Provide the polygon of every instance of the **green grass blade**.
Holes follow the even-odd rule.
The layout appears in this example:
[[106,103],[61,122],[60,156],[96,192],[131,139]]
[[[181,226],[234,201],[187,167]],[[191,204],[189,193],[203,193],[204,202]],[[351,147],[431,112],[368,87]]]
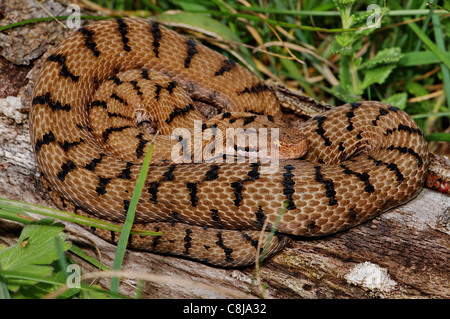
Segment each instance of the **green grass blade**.
[[438,46],[420,29],[417,24],[411,22],[406,25],[413,30],[413,31],[424,43],[440,60],[443,64],[445,64],[450,70],[450,60],[445,54],[442,50],[440,50]]
[[[17,221],[26,224],[30,222],[30,217],[28,217],[27,212],[35,213],[44,216],[63,220],[87,226],[105,229],[110,231],[121,232],[122,228],[121,226],[104,221],[82,216],[52,208],[45,207],[38,205],[30,204],[12,200],[0,198],[0,218]],[[150,235],[157,236],[162,234],[157,232],[133,230],[132,234],[145,235]]]
[[450,133],[429,133],[431,134],[427,134],[425,137],[427,141],[439,141],[450,142]]
[[[4,276],[0,273],[0,300],[3,299],[11,299],[11,297],[6,283],[5,280]],[[2,267],[0,263],[0,272],[2,271]]]
[[[113,269],[116,270],[120,270],[122,264],[128,241],[129,237],[134,221],[135,213],[140,196],[145,183],[151,160],[154,145],[153,142],[150,146],[142,165],[142,167],[136,183],[136,185],[129,206],[126,219],[122,228],[122,230],[117,246]],[[118,293],[119,283],[119,278],[114,276],[111,280],[111,292]]]

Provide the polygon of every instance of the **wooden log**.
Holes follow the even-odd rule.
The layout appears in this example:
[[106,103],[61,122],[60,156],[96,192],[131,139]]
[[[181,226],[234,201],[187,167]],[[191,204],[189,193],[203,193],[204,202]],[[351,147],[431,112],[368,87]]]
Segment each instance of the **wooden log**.
[[[296,239],[280,254],[265,262],[259,272],[260,279],[267,287],[262,294],[266,298],[371,298],[375,297],[396,298],[450,298],[450,249],[450,201],[448,196],[425,188],[417,197],[405,205],[396,208],[367,223],[336,235],[315,239]],[[255,268],[235,269],[221,269],[178,258],[137,251],[127,251],[123,269],[137,272],[170,277],[183,281],[182,285],[164,282],[163,278],[144,284],[143,298],[219,298],[242,297],[246,291],[251,291],[250,296],[257,297],[261,292],[255,279]],[[0,153],[0,197],[54,207],[40,181],[28,138],[28,122],[19,123],[0,115],[1,144]],[[96,245],[101,253],[101,261],[112,268],[115,246],[98,238],[80,226],[69,224],[66,229],[71,232],[70,239],[91,255],[96,256]],[[20,226],[0,219],[0,244],[11,245],[17,241]],[[357,265],[366,265],[359,277],[373,280],[374,284],[370,285],[349,276]],[[131,296],[135,294],[136,280],[125,280],[121,287],[121,292]],[[79,261],[83,272],[96,271],[95,267],[83,261]],[[101,286],[109,287],[109,280],[99,279]],[[377,265],[387,272],[387,279],[382,276],[383,271],[371,266]],[[215,289],[224,287],[233,293]],[[193,281],[191,285],[184,281]]]

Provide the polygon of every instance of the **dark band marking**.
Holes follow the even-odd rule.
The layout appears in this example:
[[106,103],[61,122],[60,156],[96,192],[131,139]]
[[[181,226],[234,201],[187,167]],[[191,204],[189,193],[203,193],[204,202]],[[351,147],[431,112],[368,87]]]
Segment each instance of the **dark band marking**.
[[128,44],[129,39],[128,38],[127,33],[128,35],[127,26],[127,25],[122,18],[116,18],[115,20],[117,21],[118,27],[118,31],[121,36],[121,38],[123,45],[123,50],[129,52],[131,51],[131,47]]
[[249,166],[251,166],[251,170],[247,173],[248,178],[243,180],[237,181],[230,183],[230,185],[233,190],[235,197],[234,201],[233,201],[235,206],[239,207],[241,202],[243,198],[242,196],[242,192],[244,184],[243,185],[244,182],[253,181],[257,180],[260,176],[259,169],[260,163],[253,163]]
[[94,36],[94,32],[91,30],[90,30],[83,27],[77,30],[85,36],[85,45],[88,49],[92,51],[94,55],[94,57],[99,57],[101,53],[101,52],[97,50],[96,44],[93,38]]
[[115,113],[107,112],[108,117],[111,118],[115,117],[116,118],[120,118],[125,119],[130,121],[134,120],[133,119],[127,116],[117,113]]
[[362,132],[361,130],[356,136],[356,138],[361,140],[363,138],[361,134]]
[[[242,231],[241,234],[242,236],[252,247],[257,248],[259,243],[258,240],[253,239],[252,237]],[[262,253],[264,248],[265,247],[261,247],[261,249],[260,253]]]
[[139,83],[136,81],[130,81],[128,82],[132,85],[134,90],[138,92],[135,93],[139,96],[143,95],[143,92],[140,91],[141,87],[137,85]]
[[125,200],[124,198],[123,203],[124,212],[127,213],[129,208],[130,202],[129,200]]
[[352,131],[354,128],[353,124],[351,120],[355,115],[354,112],[354,110],[360,107],[362,105],[359,103],[350,103],[351,107],[350,110],[344,115],[347,117],[349,125],[347,126],[347,130],[350,131]]
[[185,245],[183,246],[187,249],[182,253],[185,255],[189,255],[189,249],[191,248],[191,244],[190,242],[192,239],[192,237],[190,237],[190,233],[191,234],[194,232],[190,229],[186,229],[186,236],[184,237]]
[[198,202],[197,191],[198,184],[189,182],[190,183],[186,183],[186,187],[189,191],[191,205],[194,207],[196,207]]
[[316,181],[324,185],[325,189],[326,189],[325,194],[330,200],[329,201],[328,205],[331,206],[338,204],[335,198],[336,192],[334,189],[334,185],[333,181],[329,180],[325,180],[322,174],[321,173],[321,166],[315,166],[315,177]]
[[232,188],[235,196],[234,205],[238,207],[240,206],[240,202],[242,201],[242,193],[243,185],[242,181],[238,181],[230,183],[230,185]]
[[283,173],[283,179],[282,184],[284,188],[283,189],[283,193],[286,197],[287,202],[287,206],[286,209],[291,210],[295,209],[297,207],[296,206],[293,200],[292,196],[295,192],[295,183],[292,178],[296,175],[291,172],[295,169],[292,165],[286,165],[285,167],[284,165],[285,173]]
[[111,98],[118,101],[119,102],[127,106],[128,106],[128,103],[122,98],[115,93],[112,93],[110,97]]
[[62,171],[58,172],[57,177],[58,177],[60,181],[65,181],[65,176],[76,168],[76,165],[70,160],[66,161],[68,162],[62,164],[61,166],[61,170]]
[[194,106],[190,103],[185,108],[181,108],[175,107],[169,116],[169,118],[165,120],[167,124],[170,124],[176,117],[185,115],[186,114],[193,110],[194,110]]
[[103,141],[106,143],[109,138],[109,135],[113,133],[114,132],[120,132],[126,129],[131,128],[131,126],[127,125],[128,126],[116,127],[111,127],[105,130],[102,135],[103,137]]
[[349,209],[349,216],[352,220],[356,220],[357,216],[357,213],[359,213],[359,209],[357,212],[355,209],[357,207],[353,207]]
[[244,122],[243,124],[244,126],[249,124],[255,121],[255,120],[257,116],[255,114],[254,116],[250,116],[246,117],[243,118]]
[[409,133],[410,134],[416,134],[420,136],[423,136],[423,134],[421,130],[417,128],[413,128],[409,126],[401,124],[399,124],[397,128],[390,129],[390,128],[386,130],[387,131],[383,134],[386,136],[391,134],[397,131],[404,131]]
[[396,113],[401,109],[397,108],[399,107],[391,106],[392,105],[388,106],[388,110],[392,111]]
[[[159,243],[159,241],[161,237],[162,236],[154,236],[153,239],[152,246],[152,250],[155,251],[156,251],[156,249]],[[154,230],[155,232],[159,232],[160,230],[160,228],[156,226],[155,226]]]
[[373,186],[374,185],[371,185],[369,181],[370,175],[367,173],[366,172],[360,173],[353,171],[347,167],[348,166],[342,164],[340,167],[343,168],[343,173],[349,175],[354,175],[359,178],[362,182],[364,182],[366,186],[365,185],[364,191],[368,193],[373,193],[375,190]]
[[187,56],[184,62],[184,66],[185,68],[189,68],[191,62],[193,57],[198,53],[198,51],[196,47],[196,42],[191,39],[190,39],[186,41],[187,47]]
[[157,194],[159,191],[159,187],[161,183],[161,182],[168,181],[173,181],[175,177],[173,173],[173,172],[177,166],[176,164],[171,164],[173,165],[170,165],[165,173],[162,174],[163,178],[157,181],[149,183],[149,188],[148,186],[147,192],[151,195],[150,199],[153,203],[157,204],[158,203]]
[[266,217],[261,205],[260,204],[258,210],[255,214],[256,220],[256,224],[259,228],[263,227],[264,223],[266,219]]
[[155,84],[155,89],[156,87],[155,94],[155,100],[158,101],[159,99],[160,93],[162,89],[162,86],[158,84]]
[[104,178],[99,176],[99,181],[98,185],[96,189],[96,191],[99,196],[107,193],[106,188],[106,187],[111,181],[111,179],[109,178]]
[[306,225],[307,228],[312,230],[313,229],[317,227],[315,222],[314,220],[312,221]]
[[376,160],[376,159],[370,156],[368,158],[372,160],[375,164],[377,166],[385,165],[389,170],[394,172],[396,174],[397,178],[396,180],[399,182],[401,182],[404,180],[404,176],[403,175],[398,168],[398,166],[394,163],[386,163],[380,160]]
[[150,80],[149,74],[147,73],[149,73],[148,69],[141,69],[141,75],[143,79]]
[[92,110],[93,107],[101,107],[105,109],[106,111],[107,109],[107,103],[105,101],[95,100],[91,102],[89,106]]
[[247,87],[243,90],[239,92],[238,91],[238,95],[246,93],[246,94],[255,93],[253,94],[258,94],[263,92],[269,89],[270,88],[266,85],[262,83],[259,83],[251,87]]
[[175,177],[173,173],[175,169],[178,166],[175,164],[171,164],[168,168],[166,172],[163,174],[163,178],[164,177],[162,181],[172,181],[176,178]]
[[259,163],[253,163],[249,166],[251,166],[251,170],[247,173],[248,178],[245,180],[243,181],[254,181],[258,179],[260,177],[259,168],[261,164]]
[[212,165],[209,170],[205,173],[205,179],[206,181],[213,180],[217,179],[218,177],[219,166],[217,165]]
[[150,200],[155,204],[157,204],[158,203],[157,194],[159,191],[160,180],[155,182],[151,182],[149,183],[149,187],[147,188],[147,192],[148,192],[150,196]]
[[225,261],[227,262],[231,262],[234,260],[231,256],[233,249],[230,248],[225,246],[223,240],[222,236],[222,232],[218,231],[217,236],[218,240],[214,243],[218,246],[223,249],[224,252],[226,257],[225,256]]
[[64,77],[69,78],[74,82],[78,82],[80,76],[76,76],[70,72],[66,64],[66,57],[61,54],[51,54],[47,59],[47,61],[57,62],[61,66],[60,75]]
[[34,97],[32,101],[32,105],[36,105],[41,104],[48,105],[52,110],[53,111],[64,111],[69,112],[71,109],[71,105],[67,104],[62,105],[61,102],[57,101],[55,102],[51,99],[50,92],[48,92],[43,95],[38,96]]
[[395,147],[392,145],[386,149],[390,151],[395,150],[402,154],[409,154],[413,156],[417,159],[419,168],[423,163],[423,162],[418,153],[416,153],[413,149],[405,147]]
[[96,165],[101,163],[102,159],[105,155],[106,154],[100,153],[100,157],[99,158],[95,158],[91,160],[91,162],[85,165],[84,168],[90,171],[94,172],[95,170]]
[[118,86],[119,85],[124,84],[122,83],[125,83],[116,76],[114,75],[112,76],[107,80],[111,81]]
[[69,151],[72,147],[79,145],[85,142],[81,137],[79,140],[80,141],[70,142],[66,141],[62,142],[58,142],[58,143],[65,152]]
[[126,168],[122,170],[120,174],[116,177],[123,179],[131,179],[131,174],[132,172],[130,168],[134,165],[133,163],[129,162],[126,163]]
[[379,111],[379,116],[378,114],[375,120],[372,120],[372,124],[375,126],[377,126],[377,121],[381,118],[379,117],[384,116],[390,113],[389,112],[389,111],[383,108],[380,108]]
[[172,94],[173,93],[173,89],[177,86],[177,82],[175,81],[171,81],[167,87],[166,86],[166,90],[170,93],[168,94]]
[[144,154],[144,151],[143,151],[146,145],[149,141],[149,140],[144,139],[143,136],[144,134],[142,133],[138,133],[140,134],[136,135],[136,138],[138,138],[139,142],[135,152],[136,152],[136,154],[137,158],[141,158]]
[[320,117],[314,117],[313,119],[317,121],[318,125],[316,130],[315,132],[321,136],[324,141],[324,145],[326,146],[330,146],[332,144],[328,137],[325,136],[325,129],[323,128],[323,124],[327,119],[327,117],[326,116],[322,116]]
[[223,61],[223,64],[219,70],[215,72],[215,76],[220,76],[224,74],[225,72],[229,72],[234,68],[236,64],[233,60],[227,59]]
[[158,23],[154,22],[152,22],[151,32],[153,37],[153,41],[152,44],[153,48],[153,52],[154,52],[156,57],[159,58],[159,53],[160,41],[162,36],[160,28]]
[[211,214],[212,212],[211,217],[214,222],[216,226],[220,226],[221,224],[221,220],[218,214],[218,210],[216,209],[211,209],[210,208]]
[[50,132],[43,135],[42,139],[37,139],[36,143],[35,144],[35,151],[37,152],[41,150],[42,145],[48,145],[56,140],[54,135],[52,131],[50,131]]
[[222,114],[222,119],[230,118],[231,117],[231,113],[230,112],[226,112]]

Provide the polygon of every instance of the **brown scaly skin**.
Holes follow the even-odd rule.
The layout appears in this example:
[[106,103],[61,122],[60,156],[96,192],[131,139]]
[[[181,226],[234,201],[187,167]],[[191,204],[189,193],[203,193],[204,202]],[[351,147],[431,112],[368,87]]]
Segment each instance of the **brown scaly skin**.
[[[140,131],[131,124],[145,118],[167,135],[176,127],[192,128],[192,120],[205,120],[194,107],[190,97],[213,104],[222,112],[212,121],[238,122],[237,112],[254,112],[238,119],[247,125],[280,118],[281,112],[277,99],[262,81],[239,65],[223,56],[158,24],[129,18],[102,21],[80,29],[58,47],[47,60],[36,80],[30,112],[31,139],[42,176],[53,197],[63,209],[119,223],[123,222],[140,168],[140,164],[153,136]],[[151,166],[137,210],[134,228],[163,231],[162,237],[132,236],[130,245],[135,248],[178,255],[220,266],[243,266],[254,262],[260,231],[265,221],[271,228],[285,203],[286,209],[278,228],[279,235],[271,243],[270,256],[282,249],[289,241],[280,233],[304,236],[320,236],[334,233],[359,224],[414,197],[421,190],[428,168],[427,145],[419,128],[407,114],[397,108],[378,102],[362,102],[345,105],[317,115],[298,128],[307,137],[309,152],[301,159],[280,159],[278,172],[271,174],[261,174],[263,165],[256,163],[221,163],[177,164],[168,162],[173,143],[168,136],[161,135],[155,146],[155,164]],[[96,229],[98,235],[114,241],[114,234]],[[205,121],[205,128],[211,128],[212,122]],[[129,108],[139,109],[128,113]]]

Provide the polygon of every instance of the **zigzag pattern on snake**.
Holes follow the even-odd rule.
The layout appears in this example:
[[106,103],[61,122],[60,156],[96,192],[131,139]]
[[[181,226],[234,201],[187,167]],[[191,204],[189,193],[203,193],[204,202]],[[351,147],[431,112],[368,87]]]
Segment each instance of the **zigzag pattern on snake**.
[[[414,197],[422,187],[428,167],[427,145],[419,128],[407,114],[395,107],[378,102],[352,103],[318,114],[297,128],[306,136],[309,146],[308,152],[300,159],[280,159],[278,172],[271,174],[261,174],[262,163],[172,163],[167,152],[176,143],[168,136],[175,127],[192,127],[193,120],[201,120],[206,128],[222,122],[226,125],[250,125],[255,121],[273,122],[281,116],[280,105],[271,91],[260,79],[233,61],[206,47],[157,24],[134,18],[119,18],[103,21],[81,28],[49,55],[36,80],[30,111],[30,129],[32,145],[43,180],[53,198],[61,208],[119,223],[123,222],[141,165],[142,160],[154,136],[136,124],[149,122],[162,132],[155,144],[154,157],[136,213],[134,228],[162,231],[161,237],[131,236],[130,246],[139,249],[178,255],[220,266],[241,266],[253,263],[259,240],[265,240],[267,232],[260,239],[260,230],[265,221],[272,227],[281,208],[287,204],[268,255],[279,252],[289,241],[285,234],[304,236],[320,236],[337,232],[359,224]],[[199,100],[214,105],[220,114],[208,121],[196,107]],[[97,229],[95,234],[116,242],[115,234]]]

